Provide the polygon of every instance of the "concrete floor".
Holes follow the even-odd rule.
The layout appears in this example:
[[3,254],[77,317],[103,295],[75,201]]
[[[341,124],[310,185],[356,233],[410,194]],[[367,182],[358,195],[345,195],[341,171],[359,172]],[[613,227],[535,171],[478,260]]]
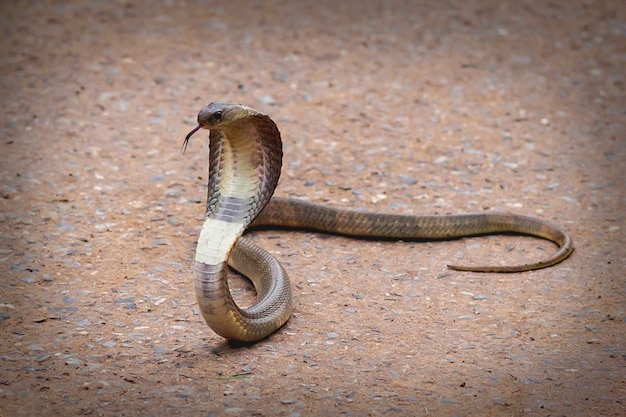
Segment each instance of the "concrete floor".
[[[3,2],[0,7],[2,61],[0,91],[0,406],[0,416],[324,416],[519,416],[616,416],[625,414],[625,283],[626,5],[621,1],[292,1],[260,2],[91,2]],[[545,257],[556,249],[549,241],[515,236],[496,236],[441,242],[378,242],[300,232],[270,231],[253,233],[258,244],[275,254],[289,272],[295,295],[295,315],[282,330],[256,345],[240,347],[226,343],[207,327],[198,311],[193,291],[191,263],[204,209],[208,166],[206,133],[195,135],[185,156],[178,151],[201,106],[215,100],[244,103],[268,113],[277,122],[284,139],[285,162],[277,195],[304,198],[331,205],[393,213],[435,214],[504,211],[540,217],[557,224],[572,234],[576,250],[569,260],[548,269],[518,274],[465,273],[446,270],[446,263],[517,263]],[[234,278],[234,295],[243,304],[252,297],[248,283]]]

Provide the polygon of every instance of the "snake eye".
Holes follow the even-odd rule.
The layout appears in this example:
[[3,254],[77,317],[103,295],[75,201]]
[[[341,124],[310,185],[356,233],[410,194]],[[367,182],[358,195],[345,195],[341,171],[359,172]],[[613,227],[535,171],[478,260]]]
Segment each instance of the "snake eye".
[[218,121],[222,119],[222,111],[216,111],[213,115],[213,116],[216,121]]

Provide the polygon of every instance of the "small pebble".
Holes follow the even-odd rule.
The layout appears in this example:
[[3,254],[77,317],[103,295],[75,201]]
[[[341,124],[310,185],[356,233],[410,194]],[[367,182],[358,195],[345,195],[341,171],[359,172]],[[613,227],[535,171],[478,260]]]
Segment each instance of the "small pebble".
[[49,354],[44,354],[37,356],[35,359],[35,361],[40,363],[50,358],[52,356]]
[[442,403],[454,404],[458,404],[461,402],[457,400],[456,399],[443,397],[443,398],[440,399],[441,404]]
[[409,175],[405,174],[399,174],[400,178],[401,178],[404,185],[413,185],[417,183],[418,181],[413,177]]
[[70,357],[65,359],[65,364],[69,366],[79,366],[81,362],[80,359]]
[[275,99],[270,95],[264,95],[260,97],[259,98],[259,99],[262,103],[267,104],[271,104],[275,103]]
[[67,223],[63,222],[58,222],[57,224],[56,222],[56,227],[60,228],[65,231],[73,231],[75,230],[75,226],[72,224]]
[[168,216],[168,217],[167,221],[171,226],[176,227],[183,223],[182,222],[180,218],[176,216]]
[[175,189],[168,189],[164,192],[166,198],[176,198],[180,197],[181,193],[179,190]]
[[541,384],[542,382],[542,380],[537,378],[527,378],[523,380],[522,379],[522,383],[526,385],[533,384]]
[[12,264],[10,268],[11,271],[21,271],[26,270],[26,266],[21,264]]

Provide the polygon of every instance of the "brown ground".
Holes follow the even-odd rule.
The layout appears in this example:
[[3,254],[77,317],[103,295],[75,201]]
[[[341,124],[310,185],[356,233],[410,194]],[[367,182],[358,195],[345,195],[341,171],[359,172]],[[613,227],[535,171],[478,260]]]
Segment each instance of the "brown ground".
[[[537,1],[404,2],[319,0],[312,2],[259,1],[185,2],[1,2],[0,223],[0,415],[187,416],[251,415],[266,416],[457,415],[617,416],[626,414],[624,265],[626,260],[624,170],[626,154],[626,7],[624,1]],[[552,254],[554,245],[538,239],[502,236],[444,242],[408,243],[366,241],[308,233],[275,231],[254,233],[258,243],[276,255],[289,271],[295,294],[295,315],[281,331],[251,347],[231,346],[211,332],[198,313],[192,287],[191,262],[202,218],[207,178],[206,133],[195,136],[186,155],[178,151],[200,107],[214,100],[242,102],[271,114],[283,132],[286,156],[278,195],[300,197],[335,205],[396,213],[455,213],[498,210],[536,216],[555,222],[572,233],[577,251],[566,262],[545,270],[511,275],[452,272],[445,263],[521,262]],[[249,298],[251,290],[239,280],[235,295]]]

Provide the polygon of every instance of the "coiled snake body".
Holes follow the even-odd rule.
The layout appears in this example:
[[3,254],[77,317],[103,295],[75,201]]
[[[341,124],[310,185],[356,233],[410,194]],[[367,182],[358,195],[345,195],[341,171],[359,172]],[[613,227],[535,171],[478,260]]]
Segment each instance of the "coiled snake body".
[[[208,195],[206,217],[198,240],[194,264],[196,297],[204,319],[216,333],[228,339],[249,342],[265,338],[283,325],[292,314],[292,294],[286,272],[272,255],[242,236],[248,226],[278,226],[310,229],[355,236],[414,239],[444,239],[496,233],[515,233],[535,236],[554,241],[560,249],[548,259],[529,264],[513,266],[463,266],[447,265],[451,269],[482,272],[517,272],[547,267],[560,262],[569,256],[573,249],[570,237],[555,226],[536,218],[510,214],[475,214],[444,216],[420,216],[368,213],[328,207],[293,199],[271,198],[279,178],[282,162],[282,144],[279,130],[270,117],[244,105],[213,102],[198,113],[198,126],[188,134],[183,145],[183,152],[191,136],[201,128],[210,130]],[[257,290],[257,303],[248,308],[239,308],[233,300],[228,287],[227,274],[228,265],[249,278]]]

